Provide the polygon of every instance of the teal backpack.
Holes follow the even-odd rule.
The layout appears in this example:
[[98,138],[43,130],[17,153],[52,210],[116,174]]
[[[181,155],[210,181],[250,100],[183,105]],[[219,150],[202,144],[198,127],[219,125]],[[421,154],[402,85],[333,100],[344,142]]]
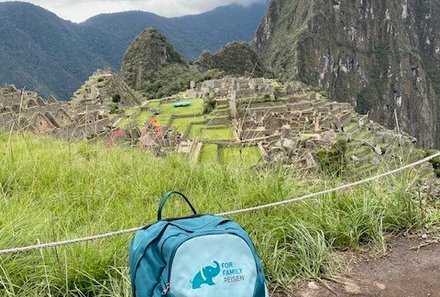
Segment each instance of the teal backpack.
[[[250,237],[240,225],[228,219],[211,215],[199,215],[186,197],[181,193],[173,191],[165,194],[159,206],[157,216],[157,222],[137,232],[131,244],[129,261],[133,296],[138,297],[269,297],[262,265]],[[178,194],[185,200],[195,215],[176,219],[162,219],[162,209],[167,201],[174,194]]]

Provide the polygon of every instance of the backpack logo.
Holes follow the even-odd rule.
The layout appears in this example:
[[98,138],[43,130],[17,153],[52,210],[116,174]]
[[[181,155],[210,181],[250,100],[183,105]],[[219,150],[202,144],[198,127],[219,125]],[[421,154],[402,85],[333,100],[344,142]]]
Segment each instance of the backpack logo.
[[215,265],[216,266],[206,266],[204,267],[197,273],[192,281],[192,288],[193,290],[198,289],[200,289],[203,284],[206,284],[210,286],[214,286],[215,285],[214,278],[220,274],[220,269],[221,271],[220,265],[217,261],[213,261]]

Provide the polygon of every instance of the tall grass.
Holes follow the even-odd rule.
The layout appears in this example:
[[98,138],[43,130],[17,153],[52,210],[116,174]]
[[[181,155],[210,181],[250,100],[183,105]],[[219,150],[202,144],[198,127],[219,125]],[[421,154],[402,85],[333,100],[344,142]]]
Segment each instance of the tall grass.
[[[237,165],[225,166],[214,164],[195,165],[179,155],[160,159],[138,150],[121,148],[108,148],[101,144],[69,143],[24,135],[1,135],[0,143],[0,249],[89,235],[142,225],[154,220],[157,203],[163,193],[171,189],[178,189],[188,194],[201,213],[213,213],[276,201],[331,187],[342,182],[304,174],[292,169],[275,168],[258,171]],[[369,185],[326,196],[316,200],[232,217],[250,232],[263,260],[268,278],[273,288],[287,288],[303,278],[311,279],[333,274],[340,264],[334,253],[336,249],[356,248],[369,243],[382,251],[386,246],[386,234],[412,228],[428,227],[438,222],[438,211],[426,205],[422,209],[410,187],[417,178],[417,172],[411,170],[397,176],[386,178]],[[0,296],[130,296],[127,266],[127,252],[131,234],[117,238],[18,255],[0,256]],[[184,215],[189,210],[177,199],[165,210],[168,216]]]

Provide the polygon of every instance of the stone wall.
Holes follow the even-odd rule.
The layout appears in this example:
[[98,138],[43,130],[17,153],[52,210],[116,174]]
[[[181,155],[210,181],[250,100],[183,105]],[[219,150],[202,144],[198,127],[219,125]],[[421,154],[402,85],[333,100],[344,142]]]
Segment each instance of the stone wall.
[[13,87],[0,88],[0,130],[7,131],[17,131],[22,130],[31,132],[40,135],[48,135],[63,139],[73,140],[87,138],[93,138],[109,131],[110,123],[107,115],[99,102],[89,100],[73,105],[67,102],[56,101],[53,97],[45,99],[32,92],[18,90]]
[[[237,99],[266,97],[275,100],[276,92],[277,90],[273,86],[275,82],[274,80],[262,78],[244,78],[246,77],[236,78],[227,77],[222,79],[205,81],[198,84],[191,90],[192,94],[200,98],[233,98]],[[289,94],[290,87],[279,91],[285,94]]]
[[[252,137],[266,135],[273,133],[281,133],[281,129],[287,129],[297,134],[314,133],[320,133],[325,131],[343,129],[343,126],[349,122],[355,113],[350,104],[343,103],[331,102],[322,99],[318,93],[311,92],[290,96],[283,105],[271,106],[270,105],[254,108],[250,106],[240,110],[237,114],[234,124],[242,140],[248,140]],[[250,131],[255,131],[259,129],[259,133],[250,133]]]

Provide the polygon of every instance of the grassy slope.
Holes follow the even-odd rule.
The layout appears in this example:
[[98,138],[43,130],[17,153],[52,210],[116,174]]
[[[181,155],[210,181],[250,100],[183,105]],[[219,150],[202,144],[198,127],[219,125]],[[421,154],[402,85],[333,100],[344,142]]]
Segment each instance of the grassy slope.
[[[232,167],[206,163],[197,166],[177,155],[157,160],[144,152],[120,148],[107,148],[99,144],[70,144],[49,139],[18,135],[14,136],[2,135],[0,142],[0,248],[6,248],[93,234],[142,225],[154,218],[155,206],[162,194],[169,189],[178,189],[187,193],[201,212],[212,213],[270,202],[315,191],[342,182],[335,180],[322,180],[318,177],[302,176],[295,170],[252,171],[236,164]],[[332,195],[328,195],[319,200],[233,217],[250,232],[265,264],[267,275],[272,287],[285,287],[302,278],[313,278],[333,273],[338,264],[332,250],[340,248],[356,248],[361,244],[374,243],[380,249],[385,248],[384,232],[397,231],[411,227],[430,226],[438,221],[438,212],[426,208],[423,213],[407,189],[416,179],[414,171],[384,179],[371,185]],[[113,239],[14,256],[0,256],[0,296],[130,296],[127,274],[127,251],[131,235]],[[168,209],[168,215],[180,215],[186,213],[183,205],[176,203]]]

